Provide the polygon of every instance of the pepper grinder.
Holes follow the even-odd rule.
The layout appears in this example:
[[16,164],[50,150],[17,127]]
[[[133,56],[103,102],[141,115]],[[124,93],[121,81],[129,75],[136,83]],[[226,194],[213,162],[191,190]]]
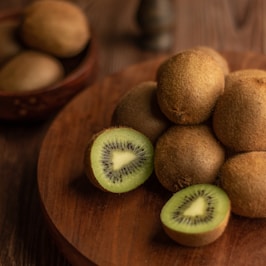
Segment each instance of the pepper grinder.
[[173,33],[172,35],[174,21],[172,4],[171,0],[141,0],[138,8],[136,17],[137,21],[142,33],[141,38],[141,42],[144,48],[151,50],[158,51],[165,51],[169,50],[172,46],[173,42]]

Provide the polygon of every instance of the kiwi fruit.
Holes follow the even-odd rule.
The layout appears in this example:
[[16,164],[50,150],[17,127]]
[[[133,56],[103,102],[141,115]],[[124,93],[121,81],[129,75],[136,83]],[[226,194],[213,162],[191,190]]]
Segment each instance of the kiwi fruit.
[[169,237],[178,243],[185,246],[196,247],[207,245],[215,241],[222,235],[226,228],[230,217],[230,211],[231,209],[230,200],[226,193],[220,188],[214,185],[208,184],[198,184],[185,188],[180,191],[175,193],[166,203],[163,207],[161,211],[160,217],[162,224],[164,230]]
[[216,50],[208,46],[198,46],[192,49],[199,49],[207,53],[211,56],[212,56],[215,61],[219,64],[222,69],[224,73],[224,75],[228,75],[230,72],[230,68],[228,62],[224,56]]
[[163,115],[157,103],[156,97],[156,93],[157,83],[153,81],[145,81],[138,84],[129,90],[120,100],[116,106],[112,116],[112,124],[116,126],[124,126],[131,127],[141,132],[147,136],[154,143],[163,132],[169,127],[170,123],[168,119]]
[[143,134],[131,128],[125,127],[110,127],[99,132],[94,135],[89,142],[86,148],[84,159],[85,161],[85,172],[88,178],[95,186],[104,191],[108,191],[114,193],[121,193],[130,191],[136,188],[145,182],[149,178],[153,171],[153,163],[154,149],[150,140]]
[[1,21],[0,26],[0,64],[2,65],[5,63],[14,56],[16,55],[23,50],[23,48],[19,41],[18,37],[18,33],[19,27],[20,24],[18,20],[10,19],[11,20]]
[[156,94],[158,103],[160,108],[167,118],[174,123],[183,125],[198,124],[207,120],[210,116],[218,98],[224,92],[224,75],[223,71],[217,62],[213,58],[205,52],[198,49],[191,49],[182,51],[168,59],[160,65],[157,71],[157,82],[158,82]]
[[266,203],[265,199],[266,191],[266,182],[265,178],[266,168],[266,152],[252,151],[253,152],[240,153],[228,159],[221,169],[220,178],[220,186],[227,192],[232,204],[232,212],[238,215],[253,218],[266,218]]
[[226,146],[230,149],[237,152],[246,151],[255,151],[266,150],[266,78],[259,77],[261,78],[248,78],[239,80],[233,84],[230,88],[226,89],[224,93],[218,100],[214,110],[212,122],[214,131],[218,139]]
[[176,192],[190,185],[201,183],[215,183],[220,169],[225,159],[225,151],[223,147],[216,139],[209,126],[204,125],[186,126],[176,125],[169,128],[158,140],[155,147],[154,164],[155,173],[160,183],[168,190],[172,192]]
[[23,41],[29,48],[40,50],[59,57],[71,57],[76,55],[82,51],[88,43],[91,37],[91,32],[88,19],[80,7],[68,1],[59,1],[47,0],[45,1],[36,1],[26,7],[23,14],[22,18],[20,34]]
[[261,69],[254,69],[250,68],[252,69],[242,69],[231,72],[225,77],[225,90],[231,87],[236,83],[243,80],[244,79],[254,78],[258,78],[262,77],[266,78],[266,71]]
[[39,52],[31,50],[26,50],[11,58],[0,70],[0,90],[11,91],[28,91],[32,90],[41,89],[51,85],[61,80],[64,76],[64,69],[60,61],[53,57],[49,55]]

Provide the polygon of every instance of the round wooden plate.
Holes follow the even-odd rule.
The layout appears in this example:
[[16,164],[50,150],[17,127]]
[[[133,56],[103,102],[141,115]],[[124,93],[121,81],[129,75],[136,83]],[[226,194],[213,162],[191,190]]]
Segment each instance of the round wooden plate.
[[[198,248],[187,248],[179,245],[170,240],[163,232],[159,218],[161,207],[171,195],[158,184],[155,175],[151,177],[148,182],[135,190],[126,194],[116,195],[100,191],[92,186],[86,179],[83,169],[83,155],[86,144],[92,134],[110,125],[111,116],[116,104],[123,94],[133,86],[142,81],[154,79],[157,68],[164,58],[158,58],[151,61],[132,66],[122,72],[109,77],[85,90],[66,106],[55,120],[44,140],[39,159],[38,170],[38,185],[45,218],[59,247],[69,261],[74,265],[135,265],[211,265],[264,265],[266,260],[266,219],[248,219],[232,215],[229,224],[223,236],[213,243],[207,246]],[[232,71],[243,68],[266,68],[266,56],[249,53],[227,52],[223,54],[228,60]]]

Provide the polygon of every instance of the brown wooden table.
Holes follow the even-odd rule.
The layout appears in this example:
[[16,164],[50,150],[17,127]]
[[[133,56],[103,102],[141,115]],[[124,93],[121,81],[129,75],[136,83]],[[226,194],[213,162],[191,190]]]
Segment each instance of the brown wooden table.
[[[38,196],[37,183],[37,161],[41,143],[53,119],[53,117],[44,122],[37,122],[29,124],[10,122],[0,122],[0,265],[6,266],[13,265],[33,265],[44,266],[51,265],[56,266],[69,265],[65,258],[61,255],[49,234],[41,210]],[[174,43],[171,53],[197,45],[207,45],[219,50],[242,51],[251,51],[264,54],[266,50],[266,2],[261,0],[172,0],[175,14]],[[139,31],[135,21],[135,16],[139,1],[109,0],[94,1],[86,0],[75,0],[75,2],[83,8],[90,19],[97,36],[99,48],[99,80],[130,65],[157,57],[161,54],[144,50],[136,43]],[[22,7],[31,2],[24,0],[12,0],[8,1],[0,0],[0,9],[16,7]],[[193,265],[193,258],[188,257],[187,265]],[[238,265],[237,260],[233,265]],[[266,254],[261,255],[266,258]]]

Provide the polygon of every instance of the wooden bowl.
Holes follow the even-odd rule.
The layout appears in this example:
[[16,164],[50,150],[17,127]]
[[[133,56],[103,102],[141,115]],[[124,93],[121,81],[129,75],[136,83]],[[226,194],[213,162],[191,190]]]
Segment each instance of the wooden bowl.
[[[32,91],[18,92],[4,91],[0,91],[0,119],[5,120],[39,120],[44,119],[53,114],[57,111],[75,95],[94,81],[97,73],[97,46],[93,37],[88,45],[81,53],[74,57],[65,59],[60,59],[65,69],[66,75],[64,79],[48,87]],[[14,9],[10,10],[5,10],[0,12],[0,22],[10,19],[20,19],[22,13],[22,9]]]

